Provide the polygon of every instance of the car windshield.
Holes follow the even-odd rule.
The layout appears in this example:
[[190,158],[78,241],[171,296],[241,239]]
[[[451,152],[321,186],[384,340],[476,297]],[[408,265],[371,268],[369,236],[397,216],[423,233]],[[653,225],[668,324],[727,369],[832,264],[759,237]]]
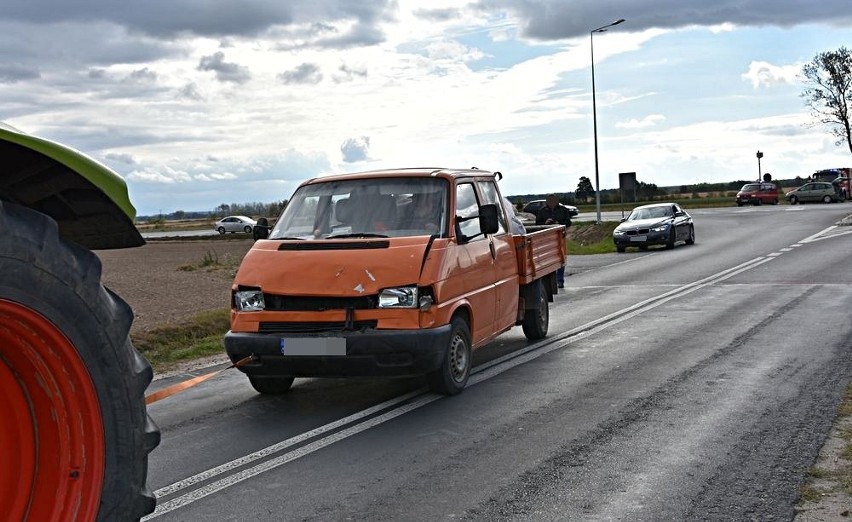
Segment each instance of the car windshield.
[[741,192],[756,192],[760,190],[760,185],[758,184],[746,184],[741,188]]
[[305,240],[380,237],[397,237],[421,235],[444,235],[447,225],[447,181],[435,178],[380,178],[345,180],[312,183],[301,187],[294,193],[270,234],[269,239],[298,239]]
[[628,217],[626,221],[634,221],[650,219],[655,219],[669,217],[673,216],[671,207],[667,206],[659,206],[657,207],[635,208]]

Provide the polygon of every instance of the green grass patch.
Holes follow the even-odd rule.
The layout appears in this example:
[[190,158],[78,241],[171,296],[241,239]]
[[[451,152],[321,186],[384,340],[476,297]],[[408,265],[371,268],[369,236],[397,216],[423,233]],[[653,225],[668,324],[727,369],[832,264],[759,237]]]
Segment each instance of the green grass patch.
[[194,360],[202,357],[224,353],[223,337],[229,328],[229,309],[223,309],[201,313],[182,323],[159,327],[149,331],[133,335],[132,340],[136,348],[150,361],[156,373],[172,369],[182,362]]
[[612,238],[612,231],[621,223],[615,222],[603,222],[599,223],[587,221],[574,221],[567,231],[567,243],[568,255],[588,255],[617,252]]
[[227,253],[220,258],[218,254],[215,250],[208,250],[200,261],[185,265],[179,266],[177,270],[184,271],[191,271],[204,270],[208,271],[219,270],[236,270],[240,264],[240,260]]
[[[852,495],[852,428],[841,428],[836,433],[844,441],[844,445],[838,454],[828,457],[834,460],[834,468],[830,470],[820,467],[819,461],[806,472],[806,479],[800,491],[802,501],[818,502],[820,497],[835,491],[843,491],[848,495]],[[847,420],[852,414],[852,384],[847,388],[841,403],[838,408],[837,422]],[[818,479],[823,487],[815,486]]]
[[817,502],[822,498],[824,493],[823,490],[817,488],[810,485],[804,485],[800,490],[800,497],[801,501],[810,502]]

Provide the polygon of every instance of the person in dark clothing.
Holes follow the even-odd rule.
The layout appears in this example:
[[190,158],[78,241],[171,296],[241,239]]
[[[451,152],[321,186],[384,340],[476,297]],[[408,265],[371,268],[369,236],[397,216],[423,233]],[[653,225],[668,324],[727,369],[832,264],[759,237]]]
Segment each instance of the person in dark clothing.
[[559,201],[556,195],[552,194],[546,196],[546,204],[537,212],[536,219],[536,224],[540,225],[561,224],[567,227],[571,226],[570,214],[568,208],[559,204]]
[[[571,224],[569,209],[559,204],[559,200],[555,194],[550,194],[546,196],[546,204],[537,212],[536,219],[536,225],[545,225],[560,224],[569,227]],[[564,288],[564,266],[558,269],[557,274],[557,280],[558,288]]]

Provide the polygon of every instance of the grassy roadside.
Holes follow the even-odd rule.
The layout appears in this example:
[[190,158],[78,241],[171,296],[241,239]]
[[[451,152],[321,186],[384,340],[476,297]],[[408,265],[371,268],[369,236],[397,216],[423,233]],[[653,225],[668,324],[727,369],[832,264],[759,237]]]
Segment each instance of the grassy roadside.
[[132,336],[133,344],[151,363],[156,373],[161,373],[176,368],[179,363],[195,360],[205,357],[224,353],[223,335],[229,330],[229,310],[227,308],[199,314],[179,324],[160,327]]
[[816,463],[807,471],[804,482],[800,489],[800,499],[795,509],[807,520],[811,512],[815,513],[818,508],[822,516],[829,516],[831,520],[849,518],[852,502],[852,385],[849,385],[839,406],[833,427]]
[[619,223],[617,222],[603,222],[599,223],[587,221],[582,222],[572,222],[572,224],[567,230],[567,249],[569,256],[574,255],[590,255],[616,252],[615,246],[612,237],[612,232]]

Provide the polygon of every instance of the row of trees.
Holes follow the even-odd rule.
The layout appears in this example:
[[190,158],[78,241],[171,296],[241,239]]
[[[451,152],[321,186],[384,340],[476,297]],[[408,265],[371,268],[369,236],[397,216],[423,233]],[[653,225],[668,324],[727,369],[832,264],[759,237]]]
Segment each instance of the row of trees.
[[163,214],[159,214],[155,216],[137,216],[139,221],[155,222],[159,221],[172,220],[206,219],[215,220],[230,215],[243,215],[251,217],[277,217],[287,205],[287,200],[268,203],[259,203],[261,202],[221,204],[211,211],[190,211],[178,210],[171,213]]
[[223,217],[229,215],[241,215],[259,217],[277,217],[287,205],[287,200],[268,203],[258,203],[260,202],[238,204],[238,203],[227,204],[223,203],[216,207],[216,217]]

